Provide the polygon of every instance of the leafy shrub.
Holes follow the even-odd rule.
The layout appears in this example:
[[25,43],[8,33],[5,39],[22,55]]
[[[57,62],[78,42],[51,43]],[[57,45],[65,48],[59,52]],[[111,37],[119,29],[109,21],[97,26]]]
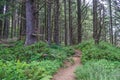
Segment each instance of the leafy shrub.
[[92,59],[96,60],[105,59],[113,61],[120,61],[120,49],[112,45],[105,42],[102,42],[98,45],[93,44],[93,42],[91,41],[89,42],[84,42],[78,45],[77,46],[78,49],[82,50],[82,62],[83,64],[88,61],[90,60],[94,60]]
[[64,60],[69,56],[73,55],[74,53],[74,49],[73,51],[72,47],[65,47],[54,45],[48,46],[46,43],[42,42],[37,43],[30,46],[23,46],[23,42],[22,41],[20,42],[16,42],[14,47],[4,48],[1,44],[0,49],[0,80],[50,80],[52,77],[52,73],[53,75],[62,64],[63,60]]
[[48,60],[52,60],[50,59],[54,60],[56,59],[63,60],[69,56],[73,54],[74,54],[74,50],[70,47],[63,47],[55,45],[48,46],[46,43],[42,42],[37,43],[30,46],[23,46],[23,42],[16,42],[15,44],[16,46],[11,48],[7,48],[1,49],[0,54],[0,58],[4,60],[17,60],[30,62],[35,60],[37,61]]
[[0,80],[45,80],[43,79],[47,80],[51,80],[49,79],[52,78],[52,74],[57,71],[58,67],[59,68],[61,64],[59,61],[55,61],[45,60],[47,61],[38,62],[34,61],[28,64],[29,63],[24,62],[16,61],[18,62],[10,61],[8,63],[8,61],[4,63],[3,61],[0,61],[0,67],[1,65],[0,70]]
[[73,47],[69,46],[71,47],[64,47],[64,49],[68,56],[69,56],[73,55],[75,50],[74,51]]
[[90,61],[86,63],[85,64],[85,65],[78,67],[75,73],[76,73],[76,76],[77,80],[120,80],[120,62],[113,62],[105,60],[101,60],[97,61]]

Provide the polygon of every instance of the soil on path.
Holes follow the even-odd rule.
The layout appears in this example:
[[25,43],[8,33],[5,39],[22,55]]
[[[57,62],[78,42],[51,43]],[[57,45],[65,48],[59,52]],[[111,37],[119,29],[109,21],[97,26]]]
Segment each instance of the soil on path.
[[71,57],[73,61],[73,63],[72,63],[69,61],[65,61],[64,63],[64,67],[59,69],[57,73],[54,75],[52,80],[75,80],[75,74],[74,73],[76,69],[80,64],[80,61],[81,51],[77,50],[75,50],[75,55],[72,57]]

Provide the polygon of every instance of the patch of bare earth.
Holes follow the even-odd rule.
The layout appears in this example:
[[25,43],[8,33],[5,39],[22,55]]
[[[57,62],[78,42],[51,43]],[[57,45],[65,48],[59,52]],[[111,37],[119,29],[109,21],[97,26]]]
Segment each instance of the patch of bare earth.
[[60,68],[56,74],[54,75],[52,80],[75,80],[75,74],[74,73],[76,69],[80,64],[80,59],[81,51],[77,50],[75,50],[75,55],[72,57],[73,63],[69,62],[71,61],[65,61],[64,63],[64,67]]

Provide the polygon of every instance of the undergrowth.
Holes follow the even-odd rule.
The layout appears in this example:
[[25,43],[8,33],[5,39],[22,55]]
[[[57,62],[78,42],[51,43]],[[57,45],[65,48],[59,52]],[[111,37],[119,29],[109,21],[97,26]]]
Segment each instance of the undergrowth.
[[68,57],[74,54],[74,49],[73,51],[72,47],[65,47],[61,46],[53,45],[50,46],[43,42],[41,42],[34,44],[30,46],[25,46],[23,45],[23,41],[19,41],[14,43],[15,46],[14,47],[10,47],[8,48],[2,45],[0,45],[0,80],[49,80],[53,77],[52,76],[62,64],[63,61]]
[[120,48],[118,48],[108,43],[104,42],[100,42],[100,44],[98,45],[96,45],[92,42],[94,41],[86,41],[88,42],[84,42],[76,46],[76,48],[81,50],[82,52],[82,56],[81,60],[83,65],[78,67],[76,71],[76,74],[77,80],[120,80]]
[[91,61],[86,63],[82,66],[78,67],[76,71],[77,80],[120,80],[120,62],[113,62],[105,60],[100,60],[98,61]]
[[55,60],[56,61],[46,60],[45,61],[41,61],[41,62],[34,61],[30,63],[23,62],[17,61],[18,62],[10,61],[5,61],[7,62],[0,61],[0,68],[1,66],[0,71],[0,80],[50,80],[48,79],[52,78],[52,74],[57,71],[57,70],[60,66],[61,63],[60,62]]
[[105,59],[113,61],[120,61],[120,49],[108,43],[104,42],[100,42],[100,44],[99,45],[95,45],[92,41],[87,41],[89,42],[84,42],[76,46],[76,48],[80,49],[81,51],[82,49],[82,62],[83,64],[90,60],[96,60]]
[[37,43],[30,46],[23,46],[23,42],[16,42],[15,44],[16,46],[10,48],[6,48],[0,47],[0,59],[7,60],[7,61],[10,60],[8,61],[13,60],[17,60],[29,62],[33,61],[37,60],[35,61],[48,60],[50,59],[54,60],[58,59],[59,60],[63,60],[67,57],[72,55],[73,53],[74,55],[74,50],[70,47],[66,47],[54,45],[48,46],[46,43],[42,42]]

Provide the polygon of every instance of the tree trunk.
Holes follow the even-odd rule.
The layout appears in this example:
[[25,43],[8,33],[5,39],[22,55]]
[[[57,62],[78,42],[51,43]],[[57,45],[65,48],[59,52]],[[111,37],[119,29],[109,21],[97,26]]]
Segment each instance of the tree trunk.
[[51,42],[51,0],[48,0],[47,3],[47,23],[48,35],[48,43],[50,46]]
[[[8,38],[9,34],[9,16],[5,16],[4,23],[3,34],[3,38],[6,39]],[[9,11],[9,6],[10,5],[6,4],[6,7],[5,10],[6,8],[5,13],[6,15]]]
[[21,7],[21,11],[20,9],[21,13],[21,18],[22,16],[20,26],[20,30],[19,35],[20,33],[19,37],[19,40],[22,40],[23,36],[25,36],[26,32],[25,34],[26,30],[26,22],[25,18],[26,18],[25,6],[25,2],[21,3],[23,4]]
[[78,32],[78,43],[81,43],[82,39],[82,28],[81,15],[82,15],[81,12],[81,0],[77,0],[77,4],[78,12],[78,30],[77,28]]
[[[3,22],[1,18],[0,19],[0,40],[2,38],[2,34]],[[4,6],[0,6],[0,14],[4,14],[3,13]]]
[[25,45],[30,45],[36,42],[37,40],[36,36],[32,34],[35,33],[35,23],[34,25],[35,21],[35,11],[33,5],[34,7],[34,0],[26,0],[26,38]]
[[54,41],[58,46],[59,44],[59,0],[54,0],[55,4],[54,2],[55,7],[55,11],[54,22]]
[[68,34],[67,36],[68,33],[67,26],[67,20],[66,9],[67,11],[66,6],[66,0],[64,0],[64,18],[65,24],[64,22],[65,32],[65,45],[67,45]]
[[97,0],[93,0],[93,38],[95,42],[95,44],[98,44],[97,33],[98,22],[97,19]]
[[48,41],[48,35],[47,22],[47,1],[46,0],[45,5],[44,9],[45,7],[44,12],[45,16],[44,14],[45,18],[44,23],[45,23],[45,27],[44,31],[45,37],[45,41]]
[[71,11],[72,7],[72,2],[73,1],[69,0],[69,41],[71,46],[73,43],[73,34],[72,21],[72,9]]
[[110,15],[110,41],[113,45],[113,27],[112,14],[112,9],[111,0],[109,0],[109,9],[110,13],[109,11]]

